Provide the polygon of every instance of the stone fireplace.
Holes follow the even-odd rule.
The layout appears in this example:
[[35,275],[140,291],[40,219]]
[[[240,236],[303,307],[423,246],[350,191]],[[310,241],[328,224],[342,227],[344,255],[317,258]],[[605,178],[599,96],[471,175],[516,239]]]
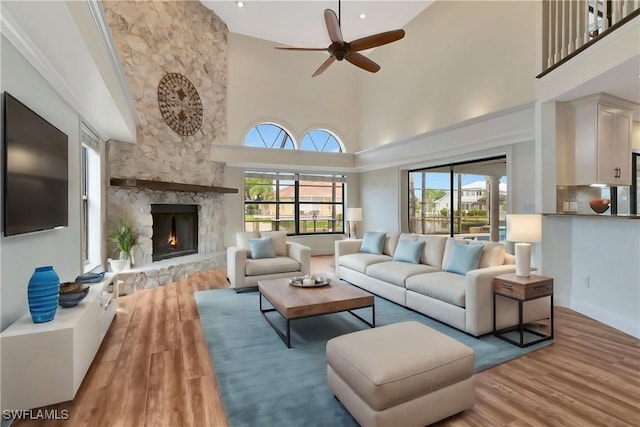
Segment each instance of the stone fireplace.
[[[161,188],[157,186],[141,187],[111,183],[107,190],[106,231],[112,230],[123,215],[129,219],[139,234],[138,244],[133,249],[134,267],[125,281],[136,289],[156,286],[174,281],[196,271],[219,268],[226,264],[223,240],[225,223],[224,195],[202,187],[221,186],[224,182],[224,163],[212,159],[211,146],[227,142],[227,41],[228,29],[222,20],[200,2],[129,2],[101,1],[126,77],[138,117],[136,141],[132,144],[110,139],[107,148],[107,172],[111,182],[115,178],[169,184]],[[153,239],[156,234],[152,206],[166,204],[197,205],[197,232],[193,235],[196,253],[158,260]],[[159,108],[158,87],[166,73],[179,73],[194,86],[202,102],[202,127],[191,135],[177,134],[165,121]],[[107,244],[107,256],[113,256],[111,245]],[[160,233],[164,235],[171,226],[170,221]],[[176,228],[181,223],[176,215]]]
[[150,206],[153,223],[152,228],[152,257],[153,261],[194,254],[198,252],[198,205],[168,204],[154,204]]

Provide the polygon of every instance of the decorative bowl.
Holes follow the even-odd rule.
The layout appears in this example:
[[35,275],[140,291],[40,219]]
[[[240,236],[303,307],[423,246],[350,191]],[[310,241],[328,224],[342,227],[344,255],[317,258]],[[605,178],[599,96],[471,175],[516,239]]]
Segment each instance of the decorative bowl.
[[610,199],[595,199],[590,201],[590,206],[592,210],[598,214],[601,214],[605,212],[609,209],[610,205]]
[[[300,276],[296,277],[290,278],[289,284],[293,286],[300,287],[320,287],[325,286],[330,284],[331,282],[330,278],[326,277],[322,277],[316,276],[311,278],[307,278]],[[304,280],[307,279],[307,281]]]
[[89,291],[89,287],[81,283],[68,282],[66,283],[61,283],[60,286],[59,301],[59,305],[64,308],[67,308],[75,306],[81,302],[85,298]]

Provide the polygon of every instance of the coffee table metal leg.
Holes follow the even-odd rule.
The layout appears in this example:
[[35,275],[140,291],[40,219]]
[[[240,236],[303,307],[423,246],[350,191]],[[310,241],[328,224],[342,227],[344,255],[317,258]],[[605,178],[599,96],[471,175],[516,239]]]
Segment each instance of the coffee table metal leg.
[[372,312],[372,318],[371,322],[368,321],[359,315],[350,310],[348,310],[349,313],[363,322],[372,328],[375,328],[375,304],[373,304],[372,306],[371,304]]
[[286,344],[288,348],[291,348],[291,344],[290,325],[290,320],[288,319],[286,319]]

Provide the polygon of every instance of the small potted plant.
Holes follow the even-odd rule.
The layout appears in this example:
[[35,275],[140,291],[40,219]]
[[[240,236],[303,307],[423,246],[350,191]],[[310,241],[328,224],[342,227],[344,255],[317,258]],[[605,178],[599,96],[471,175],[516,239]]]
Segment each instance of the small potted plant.
[[114,244],[115,250],[119,251],[119,260],[110,260],[112,270],[117,273],[130,268],[132,260],[131,253],[132,248],[137,244],[138,234],[129,222],[126,216],[123,216],[117,228],[109,236],[110,241]]

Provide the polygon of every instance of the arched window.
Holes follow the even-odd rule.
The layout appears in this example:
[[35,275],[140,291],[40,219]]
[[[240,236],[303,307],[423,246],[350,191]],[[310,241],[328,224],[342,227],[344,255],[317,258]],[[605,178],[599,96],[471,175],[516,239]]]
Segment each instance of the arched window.
[[324,152],[344,152],[340,143],[332,134],[325,130],[320,129],[316,129],[308,132],[302,139],[300,146],[300,150]]
[[290,135],[281,127],[275,124],[269,123],[263,123],[256,126],[250,130],[245,139],[244,144],[246,146],[268,148],[295,149],[294,143]]

